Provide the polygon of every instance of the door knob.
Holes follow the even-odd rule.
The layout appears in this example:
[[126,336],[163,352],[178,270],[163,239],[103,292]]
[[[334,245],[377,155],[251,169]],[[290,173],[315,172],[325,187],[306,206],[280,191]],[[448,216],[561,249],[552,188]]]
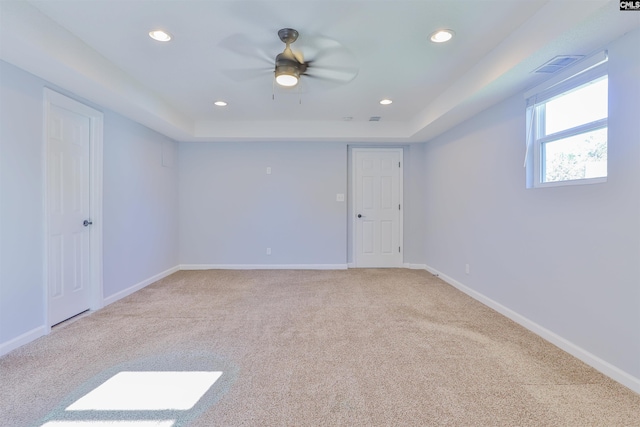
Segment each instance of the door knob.
[[357,215],[358,218],[362,218],[364,216],[360,214]]
[[85,220],[84,219],[83,224],[86,228],[87,226],[92,225],[92,221],[88,220]]

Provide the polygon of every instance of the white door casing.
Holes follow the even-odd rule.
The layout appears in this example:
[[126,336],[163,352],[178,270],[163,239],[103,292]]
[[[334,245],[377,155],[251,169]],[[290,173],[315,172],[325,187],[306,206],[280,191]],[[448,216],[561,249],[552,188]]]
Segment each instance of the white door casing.
[[353,261],[356,267],[369,268],[402,267],[403,263],[402,246],[402,164],[403,150],[399,148],[378,149],[354,148],[352,152],[353,172],[353,199],[352,203],[354,215]]
[[101,186],[102,169],[101,165],[102,151],[102,113],[51,90],[45,89],[45,197],[46,232],[45,237],[45,283],[47,328],[88,309],[96,309],[102,307],[102,267]]

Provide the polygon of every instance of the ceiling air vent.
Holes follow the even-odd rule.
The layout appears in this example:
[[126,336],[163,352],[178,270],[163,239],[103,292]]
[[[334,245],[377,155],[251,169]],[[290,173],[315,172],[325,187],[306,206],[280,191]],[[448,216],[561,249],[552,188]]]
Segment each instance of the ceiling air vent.
[[560,55],[562,56],[557,56],[533,71],[535,73],[552,74],[566,67],[583,58],[583,55]]
[[369,120],[371,122],[376,122],[381,120],[381,116],[371,116]]

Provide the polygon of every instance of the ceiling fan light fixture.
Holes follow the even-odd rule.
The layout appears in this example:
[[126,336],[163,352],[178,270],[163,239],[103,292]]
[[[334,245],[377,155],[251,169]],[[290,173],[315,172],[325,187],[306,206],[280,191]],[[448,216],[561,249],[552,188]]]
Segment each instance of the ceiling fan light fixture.
[[452,39],[454,34],[455,34],[453,30],[447,29],[444,29],[436,31],[435,32],[431,34],[430,39],[432,42],[437,43],[441,43],[446,42]]
[[167,42],[171,40],[171,35],[165,31],[161,30],[153,30],[148,33],[151,38],[157,41],[163,42]]
[[298,84],[299,79],[297,76],[288,74],[281,74],[276,76],[276,82],[281,86],[288,87],[292,87]]
[[275,75],[276,82],[281,86],[288,87],[292,87],[298,84],[300,74],[298,68],[294,66],[286,65],[282,65],[277,67],[276,66]]

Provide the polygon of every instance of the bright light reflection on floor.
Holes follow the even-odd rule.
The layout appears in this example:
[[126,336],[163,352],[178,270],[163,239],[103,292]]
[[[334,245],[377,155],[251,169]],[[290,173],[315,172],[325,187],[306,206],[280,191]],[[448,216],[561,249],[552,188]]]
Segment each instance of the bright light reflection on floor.
[[[165,372],[142,371],[140,372],[120,372],[66,408],[69,411],[133,411],[156,410],[190,410],[222,374],[222,372],[207,372],[193,371]],[[139,421],[131,427],[148,427]],[[119,427],[129,424],[113,424]],[[74,427],[79,424],[69,424]],[[104,424],[89,424],[95,426]]]
[[45,424],[41,427],[173,427],[175,420],[163,420],[161,421],[52,421]]

